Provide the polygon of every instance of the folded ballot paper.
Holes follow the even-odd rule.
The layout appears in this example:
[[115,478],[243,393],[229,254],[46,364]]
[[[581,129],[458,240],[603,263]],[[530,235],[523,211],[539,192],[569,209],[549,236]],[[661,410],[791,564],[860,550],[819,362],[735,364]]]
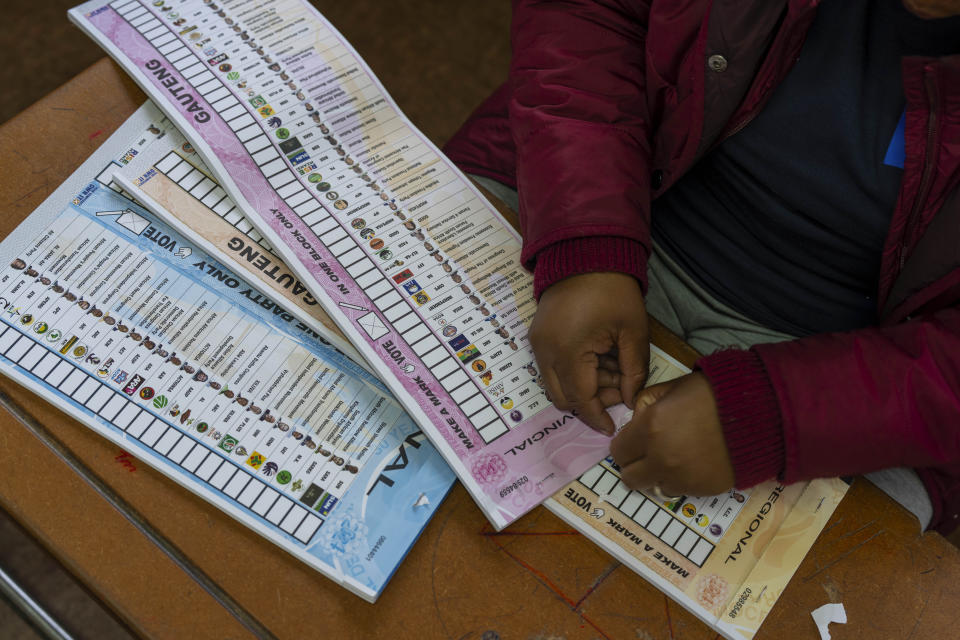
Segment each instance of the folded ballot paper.
[[[127,70],[152,98],[112,139],[111,162],[96,167],[98,191],[116,189],[143,206],[115,205],[153,221],[141,234],[170,255],[173,233],[205,257],[188,259],[207,281],[322,338],[351,359],[344,365],[379,378],[425,436],[405,436],[388,461],[375,464],[365,488],[395,487],[394,468],[410,469],[414,453],[424,454],[431,441],[496,528],[504,527],[541,502],[727,637],[752,637],[845,491],[843,483],[827,481],[784,487],[771,483],[748,491],[666,501],[625,488],[608,453],[608,440],[547,402],[526,333],[534,311],[531,277],[519,265],[520,238],[471,183],[409,122],[350,45],[319,13],[303,0],[120,0],[110,3],[100,0],[72,9],[71,16]],[[352,463],[328,445],[360,442],[338,435],[337,420],[292,422],[284,412],[301,400],[282,396],[286,403],[268,415],[330,454],[342,477]],[[286,496],[318,519],[312,540],[335,538],[351,526],[329,527],[337,512],[321,513],[330,484],[304,482]],[[651,383],[685,373],[681,364],[654,348]],[[412,489],[413,505],[437,505],[431,492]],[[377,550],[372,532],[351,550]],[[369,426],[364,410],[340,409]],[[274,452],[257,449],[265,469]],[[371,505],[361,500],[361,512],[372,518]],[[335,326],[350,342],[337,340]]]

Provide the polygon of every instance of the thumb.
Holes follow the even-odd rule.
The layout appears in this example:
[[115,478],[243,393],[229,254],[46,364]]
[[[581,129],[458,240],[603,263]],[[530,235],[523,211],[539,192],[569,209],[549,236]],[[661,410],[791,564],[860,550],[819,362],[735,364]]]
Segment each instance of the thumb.
[[649,345],[644,337],[632,331],[622,331],[619,336],[617,348],[618,352],[618,360],[621,376],[620,386],[621,396],[629,407],[631,402],[643,388],[648,374],[649,358]]
[[645,388],[638,393],[634,400],[634,410],[635,414],[640,412],[656,403],[666,395],[672,386],[669,381]]

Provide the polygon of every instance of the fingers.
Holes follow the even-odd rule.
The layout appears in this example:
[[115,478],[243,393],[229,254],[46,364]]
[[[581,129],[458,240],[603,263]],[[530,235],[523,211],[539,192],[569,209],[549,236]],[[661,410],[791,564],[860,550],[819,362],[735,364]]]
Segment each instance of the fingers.
[[663,465],[663,456],[656,451],[657,443],[653,442],[643,428],[623,429],[611,443],[611,452],[620,469],[622,481],[630,490],[643,490],[657,486],[663,495],[669,496],[682,494],[673,486],[678,478]]
[[624,427],[611,442],[610,451],[616,463],[623,469],[645,457],[649,447],[649,431],[651,419],[650,408],[668,393],[673,385],[669,382],[652,386],[641,391],[637,396],[634,403],[634,414],[629,424]]
[[638,423],[638,417],[635,412],[633,419],[613,438],[610,444],[610,452],[616,462],[622,469],[644,457],[647,451],[647,432],[644,425]]
[[633,276],[611,272],[598,272],[575,275],[558,281],[542,293],[528,336],[543,377],[544,390],[557,407],[563,410],[574,410],[583,421],[597,429],[611,434],[615,426],[603,407],[614,404],[625,388],[636,394],[646,373],[640,373],[641,382],[637,383],[635,370],[645,371],[645,364],[631,367],[631,383],[624,386],[617,342],[624,326],[633,327],[628,339],[644,345],[640,349],[646,352],[646,318],[640,285]]
[[632,401],[645,384],[648,372],[649,358],[649,347],[648,338],[645,331],[641,332],[625,329],[620,332],[617,343],[621,394],[626,404],[632,408]]
[[545,390],[550,401],[561,410],[571,410],[576,412],[578,417],[593,428],[612,435],[614,428],[612,420],[606,412],[605,407],[621,403],[619,388],[611,387],[597,389],[596,394],[585,402],[575,402],[568,399],[560,382],[558,375],[554,369],[543,369],[542,374]]
[[634,402],[634,417],[633,421],[636,421],[643,417],[643,410],[648,408],[664,397],[673,387],[672,380],[642,389],[636,396]]
[[597,384],[599,388],[611,388],[616,390],[618,396],[620,395],[621,383],[621,374],[617,371],[612,371],[603,368],[599,368],[596,373],[597,375]]
[[[621,376],[619,371],[612,371],[602,367],[595,370],[597,387],[596,396],[603,408],[620,404],[623,400],[621,393]],[[576,403],[571,402],[567,399],[560,382],[555,371],[551,369],[543,372],[544,385],[550,397],[558,408],[565,409],[575,409],[582,413],[582,408]]]
[[614,349],[609,352],[598,356],[598,364],[599,368],[620,374],[619,362],[616,355],[616,350]]
[[611,442],[611,454],[620,467],[624,483],[633,490],[658,486],[663,495],[714,495],[733,487],[735,474],[725,443],[723,428],[717,415],[712,389],[702,374],[694,373],[648,388],[636,396],[633,420]]
[[654,458],[646,458],[635,462],[625,467],[621,467],[621,478],[625,485],[632,490],[643,490],[658,487],[662,496],[680,496],[686,494],[681,488],[672,486],[670,477],[663,472],[658,466]]
[[580,419],[591,427],[608,435],[612,435],[615,431],[615,426],[610,415],[606,412],[604,403],[598,396],[594,396],[589,401],[577,404],[574,409],[578,418]]
[[622,402],[620,391],[618,387],[603,387],[601,386],[598,391],[598,397],[604,407],[608,407],[616,405]]
[[651,455],[647,455],[649,447],[655,446],[648,440],[646,431],[642,428],[636,428],[638,425],[631,425],[635,428],[625,428],[611,441],[611,453],[620,468],[621,479],[630,490],[644,490],[658,485],[663,495],[678,495],[670,485],[673,478],[661,465],[661,456],[651,451]]
[[[620,470],[621,479],[628,488],[632,490],[640,490],[650,488],[658,484],[659,480],[653,459],[639,459],[625,466],[621,465]],[[660,491],[664,491],[663,486]]]
[[577,412],[578,417],[592,427],[611,435],[614,430],[614,425],[598,396],[598,378],[597,357],[595,353],[586,352],[573,359],[563,360],[555,364],[555,370],[564,396],[571,409]]
[[560,382],[555,371],[551,368],[542,366],[541,374],[545,390],[549,400],[560,409],[565,409],[569,408],[569,404],[563,394]]

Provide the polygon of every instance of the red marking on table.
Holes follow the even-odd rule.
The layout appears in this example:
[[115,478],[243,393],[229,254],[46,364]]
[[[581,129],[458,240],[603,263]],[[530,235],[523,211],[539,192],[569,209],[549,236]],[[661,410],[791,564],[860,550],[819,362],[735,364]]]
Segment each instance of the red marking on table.
[[669,633],[671,639],[674,639],[674,633],[672,625],[672,621],[669,610],[669,599],[664,593],[664,599],[665,611],[667,619]]
[[579,600],[575,601],[564,593],[546,574],[508,550],[497,538],[507,536],[532,536],[581,535],[576,531],[529,532],[491,531],[485,522],[479,533],[493,542],[500,550],[532,575],[559,598],[575,613],[605,639],[611,640],[609,636],[595,623],[579,610],[582,604],[611,573],[613,569],[609,569],[599,577]]
[[121,450],[119,455],[115,456],[114,460],[121,464],[125,468],[130,472],[136,472],[137,468],[134,462],[135,460],[128,452]]

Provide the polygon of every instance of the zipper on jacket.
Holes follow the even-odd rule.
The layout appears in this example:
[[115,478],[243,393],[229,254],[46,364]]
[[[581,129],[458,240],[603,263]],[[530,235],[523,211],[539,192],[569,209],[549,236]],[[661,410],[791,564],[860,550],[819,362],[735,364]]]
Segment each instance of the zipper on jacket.
[[711,151],[728,139],[739,132],[755,119],[762,109],[754,109],[753,111],[739,121],[735,126],[718,138],[710,148]]
[[906,259],[906,248],[914,233],[914,229],[921,209],[929,194],[935,167],[935,143],[938,123],[937,113],[938,99],[938,89],[932,69],[928,66],[924,71],[924,82],[927,96],[928,108],[927,131],[924,164],[919,188],[912,208],[906,222],[898,250],[898,261],[899,269],[903,269]]

